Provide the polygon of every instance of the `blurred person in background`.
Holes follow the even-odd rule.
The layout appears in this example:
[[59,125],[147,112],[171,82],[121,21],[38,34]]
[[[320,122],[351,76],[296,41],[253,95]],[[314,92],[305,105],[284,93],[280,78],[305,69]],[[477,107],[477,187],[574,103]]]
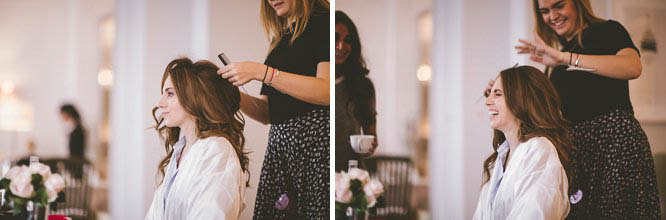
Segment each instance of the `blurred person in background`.
[[78,110],[71,104],[65,104],[60,107],[60,113],[64,126],[65,131],[68,132],[68,144],[69,154],[71,158],[85,158],[86,142],[86,131],[83,126],[81,117]]
[[[377,115],[376,108],[375,90],[372,82],[368,77],[369,71],[363,58],[362,53],[359,34],[356,27],[351,19],[343,11],[336,11],[335,17],[336,21],[335,31],[336,81],[335,95],[336,101],[336,121],[335,172],[347,170],[349,161],[354,160],[358,161],[360,166],[364,167],[363,159],[372,155],[378,146],[376,132],[377,123],[376,116]],[[354,151],[350,143],[350,135],[361,134],[362,130],[364,134],[375,135],[373,147],[368,154],[359,154]]]

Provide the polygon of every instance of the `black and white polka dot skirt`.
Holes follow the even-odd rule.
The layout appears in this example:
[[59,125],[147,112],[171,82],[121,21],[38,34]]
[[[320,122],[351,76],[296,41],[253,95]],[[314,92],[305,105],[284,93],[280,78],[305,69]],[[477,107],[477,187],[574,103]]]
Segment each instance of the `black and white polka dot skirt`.
[[575,171],[574,178],[569,190],[571,206],[571,210],[567,219],[659,219],[660,215],[655,168],[647,137],[631,111],[625,110],[615,110],[589,121],[583,122],[574,126],[571,134],[577,150],[573,155]]
[[264,159],[254,211],[254,219],[329,219],[329,182],[330,120],[329,109],[320,109],[279,124],[274,124],[270,127],[268,148]]

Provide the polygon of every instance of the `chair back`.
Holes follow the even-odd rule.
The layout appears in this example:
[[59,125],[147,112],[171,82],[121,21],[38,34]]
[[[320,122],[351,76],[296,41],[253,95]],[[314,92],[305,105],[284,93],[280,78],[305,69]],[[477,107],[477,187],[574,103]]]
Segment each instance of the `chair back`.
[[93,168],[90,162],[87,160],[79,158],[69,158],[65,159],[52,159],[44,161],[44,163],[51,167],[52,172],[60,174],[64,180],[65,186],[63,191],[65,195],[65,201],[55,203],[55,209],[51,209],[49,213],[54,214],[67,216],[73,219],[92,219],[93,213],[89,206],[92,190],[89,184],[89,178],[93,172]]
[[379,216],[389,217],[389,219],[403,219],[408,218],[410,211],[410,206],[409,202],[411,193],[411,185],[409,181],[410,172],[414,171],[413,165],[409,157],[381,156],[375,156],[365,160],[365,165],[372,178],[377,178],[384,186],[383,198],[378,203],[376,207],[376,215]]

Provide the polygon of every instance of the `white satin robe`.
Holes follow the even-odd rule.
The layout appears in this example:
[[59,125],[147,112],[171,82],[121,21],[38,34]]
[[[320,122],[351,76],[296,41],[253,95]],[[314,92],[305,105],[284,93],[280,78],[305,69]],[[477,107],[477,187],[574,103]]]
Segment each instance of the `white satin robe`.
[[233,220],[238,219],[244,206],[245,182],[238,157],[232,145],[224,137],[209,137],[199,140],[191,146],[185,157],[181,158],[177,174],[174,179],[165,202],[165,194],[167,182],[166,178],[175,171],[176,160],[172,159],[167,167],[164,182],[155,190],[154,199],[144,220],[177,220],[186,219],[209,220]]
[[565,171],[559,160],[554,144],[544,137],[536,137],[518,145],[514,151],[511,159],[508,163],[504,173],[503,167],[509,148],[508,142],[504,142],[498,149],[498,157],[492,170],[490,180],[483,186],[473,219],[478,220],[498,220],[509,219],[513,220],[564,219],[569,211],[569,203],[567,195],[568,183]]

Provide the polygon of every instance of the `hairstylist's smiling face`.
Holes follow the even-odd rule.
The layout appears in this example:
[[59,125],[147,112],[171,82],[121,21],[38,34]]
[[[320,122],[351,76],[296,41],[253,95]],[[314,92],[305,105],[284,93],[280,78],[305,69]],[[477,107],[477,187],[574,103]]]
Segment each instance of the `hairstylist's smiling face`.
[[160,99],[158,103],[158,106],[161,111],[161,117],[164,121],[164,124],[168,127],[180,127],[188,119],[188,115],[180,103],[178,97],[171,81],[171,77],[168,77],[164,84],[162,94]]
[[575,25],[578,19],[578,14],[575,7],[575,3],[571,0],[538,0],[539,11],[545,24],[554,30],[559,36],[569,39],[575,34]]
[[341,64],[345,62],[352,50],[351,43],[351,36],[349,36],[349,32],[347,26],[342,23],[336,23],[335,29],[336,33],[335,37],[335,54],[336,64]]
[[275,10],[277,15],[280,16],[285,16],[289,14],[294,5],[294,0],[268,0],[268,2]]
[[486,105],[488,109],[490,120],[490,127],[501,131],[506,134],[510,129],[517,127],[519,122],[515,116],[511,113],[506,104],[506,97],[504,93],[503,87],[500,76],[495,82],[489,94],[486,99]]

